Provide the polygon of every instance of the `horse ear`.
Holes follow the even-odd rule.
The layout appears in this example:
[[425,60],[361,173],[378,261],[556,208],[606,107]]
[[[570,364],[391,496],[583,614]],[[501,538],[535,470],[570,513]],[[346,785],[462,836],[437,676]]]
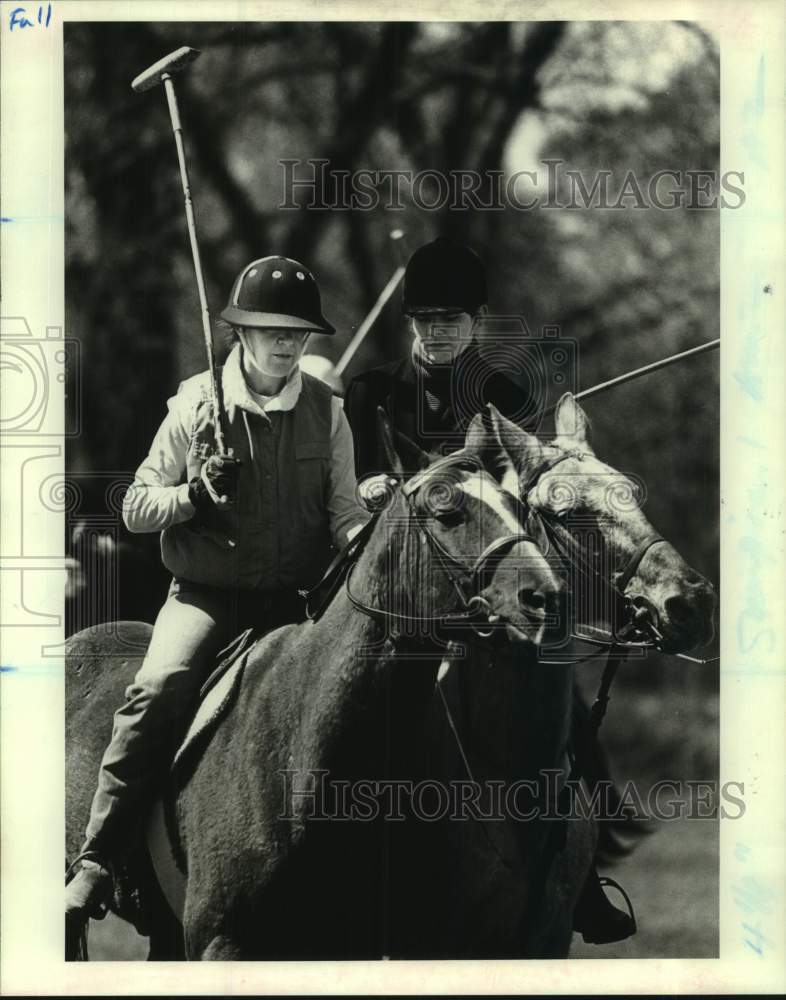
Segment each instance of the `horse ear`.
[[386,414],[382,407],[377,407],[377,428],[379,440],[385,453],[390,472],[399,475],[403,474],[403,467],[394,443],[391,426]]
[[400,431],[395,431],[395,438],[400,458],[405,470],[412,473],[426,468],[433,462],[433,457]]
[[490,412],[492,408],[489,403],[489,410],[475,415],[467,428],[465,439],[465,450],[475,454],[486,468],[500,484],[502,488],[518,497],[518,476],[511,457],[502,440]]
[[398,475],[410,474],[425,468],[432,463],[432,457],[404,434],[398,431],[393,431],[391,424],[384,410],[378,406],[377,411],[377,422],[378,434],[386,456],[390,473]]
[[535,436],[524,431],[519,426],[499,412],[492,404],[488,404],[489,418],[497,436],[517,473],[519,487],[528,481],[534,471],[540,464],[542,457],[542,446]]
[[555,428],[558,436],[568,438],[581,445],[589,446],[589,433],[590,427],[589,420],[581,407],[572,394],[568,392],[561,397],[557,404],[555,414]]

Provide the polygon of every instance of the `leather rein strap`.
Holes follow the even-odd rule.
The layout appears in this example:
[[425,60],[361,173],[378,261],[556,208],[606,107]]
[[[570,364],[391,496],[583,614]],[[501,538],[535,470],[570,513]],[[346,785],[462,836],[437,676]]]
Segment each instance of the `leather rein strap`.
[[[318,583],[309,590],[300,590],[298,594],[306,600],[306,616],[313,621],[318,620],[324,612],[344,579],[349,569],[360,556],[378,521],[381,511],[375,511],[367,523],[344,545],[331,562]],[[318,593],[325,590],[315,609],[312,611],[311,605]]]
[[[579,568],[590,581],[600,582],[623,600],[626,587],[637,571],[646,554],[654,545],[666,541],[658,533],[652,532],[647,535],[637,544],[621,569],[615,572],[612,580],[601,574],[580,545],[556,516],[529,506],[527,517],[527,523],[534,531],[536,526],[540,528],[548,543],[562,560]],[[569,458],[576,458],[580,460],[583,456],[578,452],[560,455],[538,467],[530,477],[523,492],[526,497],[544,474]]]
[[[537,544],[531,535],[523,531],[502,536],[491,542],[476,559],[471,567],[467,567],[445,549],[422,518],[413,510],[411,498],[438,472],[449,467],[478,467],[474,461],[445,456],[407,482],[399,485],[408,504],[410,516],[436,556],[458,596],[462,610],[458,612],[446,612],[437,616],[416,618],[369,605],[354,594],[351,587],[352,573],[385,507],[374,510],[370,519],[334,558],[317,585],[308,591],[300,591],[301,596],[305,598],[307,618],[315,622],[324,612],[343,581],[348,599],[357,610],[378,621],[425,624],[438,623],[446,627],[471,626],[481,638],[488,638],[491,633],[481,632],[480,627],[487,622],[491,609],[478,592],[491,561],[507,553],[519,542]],[[310,606],[319,591],[323,594],[314,610]],[[465,588],[466,580],[469,584],[469,594]]]
[[[655,544],[666,541],[654,531],[640,541],[623,566],[611,579],[600,572],[568,530],[556,517],[530,506],[526,523],[540,526],[547,541],[564,563],[575,565],[591,583],[599,582],[610,589],[619,599],[625,601],[624,591],[647,553]],[[612,633],[611,641],[606,645],[607,660],[596,697],[591,708],[586,742],[589,746],[595,739],[606,713],[612,683],[619,667],[634,646],[640,648],[642,644],[626,642],[626,635],[635,631],[636,625],[632,619],[623,625],[620,635]],[[538,467],[530,477],[524,491],[525,498],[543,475],[568,458],[574,457],[580,460],[583,456],[578,453],[561,454]],[[574,754],[569,780],[578,781],[581,777],[581,760],[583,753]],[[592,656],[602,653],[602,649]]]

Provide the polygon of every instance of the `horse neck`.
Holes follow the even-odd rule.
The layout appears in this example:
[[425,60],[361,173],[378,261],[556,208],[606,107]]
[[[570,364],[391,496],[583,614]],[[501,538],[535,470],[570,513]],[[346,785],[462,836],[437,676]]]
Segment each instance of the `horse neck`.
[[466,656],[451,657],[450,668],[440,681],[470,765],[477,764],[487,776],[509,780],[536,778],[540,770],[561,766],[570,726],[573,671],[569,664],[557,666],[540,662],[537,648],[531,645],[506,643],[488,650],[468,646]]
[[384,726],[400,726],[403,733],[426,712],[434,689],[434,679],[444,650],[424,633],[409,634],[406,623],[415,624],[440,601],[444,610],[450,597],[440,574],[429,573],[430,560],[425,557],[419,531],[413,529],[404,501],[394,500],[390,510],[384,513],[347,581],[354,597],[370,607],[404,616],[404,622],[380,621],[354,607],[344,586],[337,594],[324,614],[309,630],[316,665],[304,681],[307,688],[320,691],[313,699],[315,715],[331,727],[334,722],[352,744],[367,739],[373,742]]

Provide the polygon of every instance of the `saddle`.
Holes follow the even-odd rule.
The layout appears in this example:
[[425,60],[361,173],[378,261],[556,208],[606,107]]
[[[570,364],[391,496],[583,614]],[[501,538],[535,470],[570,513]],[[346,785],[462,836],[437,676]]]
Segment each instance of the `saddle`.
[[[260,628],[248,628],[218,655],[219,662],[200,690],[199,704],[185,737],[174,758],[171,773],[175,779],[225,716],[234,702],[240,687],[249,651],[268,631]],[[145,832],[150,859],[161,889],[175,916],[182,922],[186,877],[174,835],[168,822],[165,799],[161,796],[154,804]],[[319,618],[342,583],[350,567],[359,557],[375,526],[376,518],[373,514],[364,527],[340,550],[315,587],[301,594],[306,600],[308,618],[313,621]]]

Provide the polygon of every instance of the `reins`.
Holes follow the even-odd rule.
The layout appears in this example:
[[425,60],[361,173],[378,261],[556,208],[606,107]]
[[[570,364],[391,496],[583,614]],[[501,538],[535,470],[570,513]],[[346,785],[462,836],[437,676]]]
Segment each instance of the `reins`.
[[[392,624],[394,639],[400,630],[437,625],[444,629],[471,628],[480,639],[490,639],[493,633],[489,628],[492,609],[479,592],[491,562],[510,551],[519,542],[530,542],[536,546],[536,540],[526,530],[501,536],[490,543],[469,567],[446,549],[430,528],[426,518],[414,508],[413,499],[421,488],[439,472],[447,468],[479,468],[478,464],[464,457],[446,456],[405,482],[396,476],[391,476],[388,483],[398,486],[407,504],[408,522],[427,543],[434,559],[446,575],[458,598],[460,609],[429,616],[404,614],[384,607],[375,607],[359,597],[352,589],[352,580],[359,558],[387,505],[381,506],[373,511],[371,519],[337,555],[318,584],[310,591],[301,593],[306,599],[308,617],[313,621],[320,617],[343,579],[346,596],[355,609],[376,621]],[[312,610],[310,601],[323,586],[329,588],[316,609]]]
[[[666,542],[658,532],[650,532],[638,542],[622,566],[609,577],[604,575],[587,555],[581,545],[555,515],[528,505],[526,509],[526,523],[532,534],[539,533],[545,542],[545,556],[551,548],[565,566],[575,566],[590,584],[600,584],[608,590],[629,609],[624,590],[637,571],[645,556],[654,545]],[[585,457],[581,452],[569,452],[557,456],[541,464],[530,476],[522,492],[525,498],[542,476],[567,459],[574,458],[580,461]],[[631,625],[639,631],[644,624],[645,614],[648,609],[644,608],[634,614],[633,619],[624,626],[628,631]],[[610,644],[628,645],[624,637],[612,631]],[[646,625],[652,632],[656,640],[661,638],[653,621],[647,621]],[[656,642],[647,642],[654,646]]]

